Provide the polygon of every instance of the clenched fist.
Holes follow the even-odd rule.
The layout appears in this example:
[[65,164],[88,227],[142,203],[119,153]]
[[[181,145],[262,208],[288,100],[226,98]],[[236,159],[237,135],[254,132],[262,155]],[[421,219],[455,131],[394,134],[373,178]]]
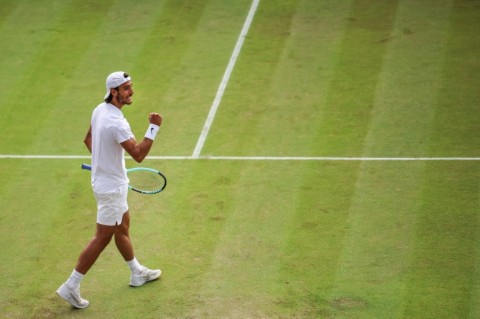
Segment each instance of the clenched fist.
[[160,126],[162,123],[162,118],[160,114],[156,113],[150,113],[149,116],[149,121],[152,125],[153,124]]

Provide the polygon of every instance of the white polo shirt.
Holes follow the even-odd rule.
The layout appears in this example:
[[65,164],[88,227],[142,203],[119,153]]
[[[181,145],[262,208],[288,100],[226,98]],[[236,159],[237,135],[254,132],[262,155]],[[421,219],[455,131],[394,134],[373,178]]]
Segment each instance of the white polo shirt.
[[125,152],[120,143],[128,140],[134,137],[129,124],[120,109],[111,104],[105,102],[100,104],[94,109],[91,122],[92,144],[92,169],[91,180],[93,191],[99,193],[106,193],[114,191],[118,186],[128,184],[129,181],[126,172],[124,157]]

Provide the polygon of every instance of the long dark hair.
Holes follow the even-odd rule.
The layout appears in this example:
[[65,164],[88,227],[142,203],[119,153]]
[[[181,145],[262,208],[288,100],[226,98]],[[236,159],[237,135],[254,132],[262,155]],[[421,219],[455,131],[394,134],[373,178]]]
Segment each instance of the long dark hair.
[[[111,102],[113,98],[113,94],[112,96],[111,91],[109,95],[104,101],[107,103],[111,103]],[[118,87],[114,88],[114,89],[118,91]]]

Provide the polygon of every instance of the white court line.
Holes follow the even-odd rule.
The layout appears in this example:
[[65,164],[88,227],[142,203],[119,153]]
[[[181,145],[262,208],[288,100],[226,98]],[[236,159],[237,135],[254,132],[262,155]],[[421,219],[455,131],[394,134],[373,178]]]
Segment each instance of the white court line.
[[479,161],[480,158],[470,157],[287,157],[271,157],[267,156],[263,157],[257,156],[250,157],[230,156],[206,156],[202,157],[198,159],[220,160],[254,160],[277,161]]
[[[316,157],[284,156],[196,156],[147,156],[146,159],[153,160],[223,160],[246,161],[480,161],[480,157]],[[91,157],[87,155],[30,155],[0,154],[0,159],[90,159]],[[127,157],[126,159],[131,159]]]
[[207,118],[204,125],[200,136],[193,152],[192,157],[198,158],[201,152],[211,126],[229,80],[230,76],[235,65],[236,61],[241,49],[245,38],[247,34],[256,11],[259,1],[260,0],[253,0],[252,4],[242,29],[233,52],[230,58],[229,63],[224,74],[214,100]]

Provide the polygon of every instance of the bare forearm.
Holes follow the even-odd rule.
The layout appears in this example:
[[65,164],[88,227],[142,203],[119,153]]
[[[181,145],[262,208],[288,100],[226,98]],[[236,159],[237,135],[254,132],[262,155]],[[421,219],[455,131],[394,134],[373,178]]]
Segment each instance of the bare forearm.
[[120,144],[123,145],[122,146],[133,159],[139,163],[143,161],[148,154],[153,144],[155,137],[162,122],[161,116],[157,113],[150,113],[149,118],[150,124],[146,134],[142,141],[138,144],[134,137]]
[[139,163],[143,161],[148,154],[153,144],[153,142],[151,139],[145,138],[144,137],[143,141],[138,144],[138,153],[136,158],[133,158]]
[[139,143],[138,143],[134,140],[133,139],[122,143],[123,146],[134,160],[139,163],[143,161],[148,154],[153,144],[153,140],[146,138],[145,138]]

